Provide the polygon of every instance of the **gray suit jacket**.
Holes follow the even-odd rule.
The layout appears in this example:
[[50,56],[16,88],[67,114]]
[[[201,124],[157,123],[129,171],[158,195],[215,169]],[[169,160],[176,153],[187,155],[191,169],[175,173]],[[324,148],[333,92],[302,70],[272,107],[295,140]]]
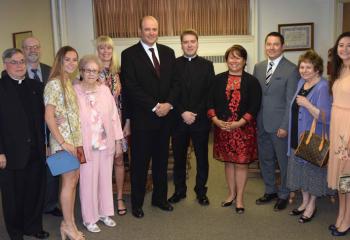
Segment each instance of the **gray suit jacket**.
[[279,63],[272,76],[268,85],[265,85],[265,80],[268,60],[255,64],[253,75],[258,79],[262,89],[262,98],[261,107],[257,118],[258,128],[259,131],[263,130],[269,133],[274,133],[280,128],[288,131],[289,111],[290,103],[295,93],[298,81],[300,77],[298,70],[295,64],[283,57]]

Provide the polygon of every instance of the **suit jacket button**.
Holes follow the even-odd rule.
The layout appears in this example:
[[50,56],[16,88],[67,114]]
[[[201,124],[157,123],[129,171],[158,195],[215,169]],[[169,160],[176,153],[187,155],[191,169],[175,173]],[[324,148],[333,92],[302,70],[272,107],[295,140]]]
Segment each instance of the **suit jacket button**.
[[30,143],[31,141],[30,137],[29,139],[28,137],[27,142]]

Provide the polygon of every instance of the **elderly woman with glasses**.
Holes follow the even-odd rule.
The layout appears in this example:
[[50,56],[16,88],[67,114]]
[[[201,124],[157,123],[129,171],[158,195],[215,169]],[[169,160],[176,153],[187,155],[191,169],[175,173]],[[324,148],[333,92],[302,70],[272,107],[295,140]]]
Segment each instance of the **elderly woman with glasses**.
[[102,67],[101,61],[95,55],[89,55],[82,58],[79,63],[79,68],[82,80],[74,86],[78,101],[84,150],[87,163],[80,166],[80,198],[83,223],[89,232],[100,232],[100,229],[96,223],[101,220],[106,226],[113,227],[117,224],[110,216],[114,215],[113,195],[112,186],[112,176],[114,155],[119,156],[122,154],[121,140],[123,137],[118,111],[113,97],[108,87],[99,83],[97,80]]
[[290,115],[288,139],[288,152],[289,158],[287,176],[287,186],[292,191],[301,190],[302,196],[302,201],[300,205],[289,213],[292,216],[299,216],[298,223],[306,223],[311,221],[315,215],[317,210],[316,205],[317,198],[326,195],[330,192],[327,186],[327,168],[321,168],[295,156],[295,152],[301,140],[301,134],[305,131],[310,129],[314,118],[317,118],[316,131],[317,134],[321,136],[323,127],[322,120],[322,113],[324,113],[325,129],[328,136],[329,129],[330,111],[332,99],[328,91],[328,81],[322,77],[323,69],[323,60],[315,51],[309,50],[300,56],[298,66],[301,77],[298,83],[298,86],[291,103],[290,108]]

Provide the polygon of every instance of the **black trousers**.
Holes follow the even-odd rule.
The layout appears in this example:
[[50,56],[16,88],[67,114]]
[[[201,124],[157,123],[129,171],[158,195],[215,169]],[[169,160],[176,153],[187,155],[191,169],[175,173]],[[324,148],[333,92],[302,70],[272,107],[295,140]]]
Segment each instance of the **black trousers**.
[[169,150],[170,133],[170,129],[166,128],[158,130],[144,130],[146,131],[132,129],[131,150],[131,161],[130,165],[131,183],[131,198],[132,208],[138,208],[143,206],[144,199],[146,188],[147,174],[149,167],[150,160],[152,159],[152,172],[153,184],[152,203],[161,203],[167,201],[167,170]]
[[205,128],[200,130],[194,129],[184,123],[180,123],[176,128],[172,136],[172,144],[174,156],[174,177],[175,191],[179,193],[186,193],[187,188],[186,183],[186,166],[187,154],[190,138],[192,141],[196,158],[197,171],[196,178],[196,184],[194,189],[198,197],[206,194],[207,190],[206,183],[207,183],[209,167],[208,160],[208,147],[209,129]]
[[23,233],[28,235],[40,232],[42,229],[42,215],[45,196],[46,176],[45,165],[43,160],[39,160],[39,156],[33,150],[27,165],[24,169],[16,170],[11,170],[5,169],[0,171],[2,182],[1,191],[4,219],[6,228],[11,240],[23,240]]
[[59,176],[52,176],[52,175],[47,165],[46,166],[46,174],[47,180],[46,189],[46,193],[44,207],[43,211],[46,212],[48,212],[54,210],[57,206],[58,208],[59,182]]

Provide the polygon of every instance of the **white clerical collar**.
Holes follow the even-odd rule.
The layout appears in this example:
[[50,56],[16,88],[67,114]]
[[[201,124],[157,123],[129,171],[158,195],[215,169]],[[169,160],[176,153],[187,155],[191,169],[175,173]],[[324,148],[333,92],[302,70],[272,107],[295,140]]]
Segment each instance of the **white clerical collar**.
[[25,78],[25,75],[23,78],[19,79],[18,79],[14,77],[9,74],[10,78],[15,81],[17,81],[18,84],[22,84],[22,83]]
[[197,57],[197,55],[191,56],[190,57],[185,55],[182,56],[187,59],[189,61],[191,61]]

